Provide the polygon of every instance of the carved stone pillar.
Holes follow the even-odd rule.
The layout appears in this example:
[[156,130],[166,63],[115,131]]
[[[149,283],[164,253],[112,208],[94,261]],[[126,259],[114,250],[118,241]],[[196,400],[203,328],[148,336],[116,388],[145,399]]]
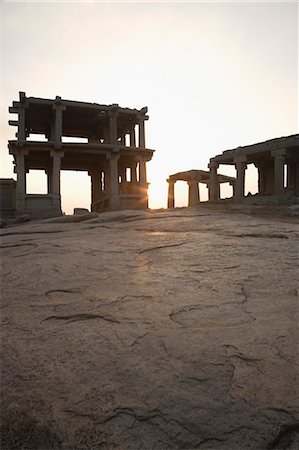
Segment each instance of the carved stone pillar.
[[118,135],[117,128],[117,121],[118,113],[117,108],[116,108],[109,110],[109,143],[112,144],[117,144],[117,139]]
[[100,185],[100,174],[99,170],[95,169],[92,170],[87,173],[90,175],[91,179],[91,211],[94,211],[94,205],[97,201],[99,199]]
[[236,176],[235,197],[236,199],[240,200],[244,197],[245,177],[246,163],[247,159],[245,155],[244,157],[240,157],[235,159],[234,161],[237,173]]
[[147,192],[148,186],[147,179],[146,166],[146,162],[145,160],[141,160],[140,162],[139,160],[139,181],[138,186],[140,197],[140,207],[146,209],[148,206],[148,197]]
[[174,208],[175,206],[175,192],[174,188],[175,184],[175,180],[169,179],[167,179],[168,185],[168,208]]
[[139,120],[139,142],[138,144],[139,148],[145,148],[145,121],[143,117],[140,117]]
[[261,195],[265,195],[266,193],[266,171],[265,164],[263,163],[255,163],[255,166],[258,170],[258,194]]
[[208,165],[210,172],[208,187],[209,193],[209,199],[210,201],[219,200],[220,196],[220,184],[218,180],[217,171],[218,167],[218,163],[212,162],[211,161]]
[[60,177],[61,163],[61,159],[63,156],[63,152],[55,150],[53,150],[52,152],[51,150],[52,164],[52,179],[51,192],[53,199],[53,206],[57,207],[57,208],[61,209],[61,205],[60,184]]
[[294,160],[289,160],[287,163],[287,188],[290,193],[295,193],[296,187],[296,161]]
[[52,190],[52,183],[53,173],[52,168],[48,168],[45,172],[47,177],[47,193],[48,195],[52,193],[51,188]]
[[25,209],[26,184],[25,158],[25,154],[23,150],[19,150],[15,155],[15,168],[17,176],[16,189],[16,209],[17,211],[21,211]]
[[130,131],[130,147],[136,147],[136,140],[135,129],[135,125],[133,125]]
[[132,183],[136,183],[137,181],[137,163],[135,163],[130,167],[131,173],[131,181]]
[[118,166],[119,154],[111,154],[110,160],[109,161],[110,171],[109,175],[110,179],[110,208],[111,210],[115,210],[119,209],[120,205],[119,183],[118,176]]
[[146,161],[142,160],[139,163],[139,180],[140,184],[147,184],[146,164]]
[[232,197],[236,196],[235,195],[235,182],[231,182],[228,184],[232,187],[233,193]]
[[198,205],[200,200],[199,195],[199,184],[197,180],[192,180],[188,181],[189,190],[188,201],[188,206],[191,207],[196,206]]
[[61,98],[57,96],[55,100],[55,102],[53,106],[54,114],[54,119],[52,127],[52,139],[55,143],[55,148],[57,149],[61,148],[62,134],[63,116],[63,112],[66,108],[66,106],[62,105],[61,100]]
[[282,195],[284,192],[284,171],[285,155],[285,151],[283,148],[282,150],[272,151],[271,154],[274,158],[274,194],[277,195]]

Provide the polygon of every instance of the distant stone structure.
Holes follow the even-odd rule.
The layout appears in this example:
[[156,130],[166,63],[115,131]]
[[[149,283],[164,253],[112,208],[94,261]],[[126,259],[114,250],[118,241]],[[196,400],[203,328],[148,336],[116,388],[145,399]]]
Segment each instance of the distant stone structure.
[[[120,107],[116,104],[108,105],[64,100],[57,96],[54,100],[26,96],[25,92],[19,92],[19,101],[14,101],[8,112],[19,115],[17,120],[10,120],[9,124],[17,127],[17,139],[8,142],[9,153],[13,155],[17,177],[16,188],[16,210],[18,214],[27,213],[35,217],[47,217],[61,214],[60,170],[72,170],[87,171],[91,178],[91,210],[97,212],[121,209],[142,209],[148,207],[148,186],[146,172],[146,163],[151,160],[154,150],[147,149],[145,143],[145,122],[148,118],[146,107],[139,110]],[[26,173],[31,169],[44,170],[47,175],[48,185],[47,194],[26,194]],[[35,135],[41,135],[45,138],[42,142],[35,139]],[[68,142],[65,138],[73,138],[74,142]],[[138,143],[136,137],[136,129],[138,129]],[[76,192],[76,186],[74,186],[74,196]]]
[[236,170],[236,181],[233,198],[240,203],[244,198],[245,170],[248,164],[254,164],[258,171],[258,196],[264,197],[265,201],[271,196],[290,196],[299,197],[299,134],[278,138],[255,144],[228,150],[210,159],[209,167],[210,171],[209,194],[209,200],[216,201],[220,199],[220,190],[217,172],[219,165],[226,164],[235,166]]
[[[199,205],[200,200],[199,183],[203,183],[209,186],[210,175],[209,171],[199,170],[188,170],[190,171],[180,172],[169,176],[167,180],[168,184],[168,208],[175,208],[175,193],[174,188],[176,181],[186,181],[188,184],[188,206],[190,207]],[[236,179],[233,177],[217,174],[217,182],[220,187],[220,183],[229,183],[234,188],[235,183]]]

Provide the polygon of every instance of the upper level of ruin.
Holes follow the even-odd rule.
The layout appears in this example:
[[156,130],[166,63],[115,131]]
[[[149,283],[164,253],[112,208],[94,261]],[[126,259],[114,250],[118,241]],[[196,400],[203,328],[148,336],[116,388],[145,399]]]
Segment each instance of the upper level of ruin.
[[93,103],[65,100],[58,96],[54,99],[46,99],[34,97],[26,97],[25,92],[19,92],[19,101],[14,101],[9,109],[10,113],[17,114],[17,119],[10,120],[9,124],[17,127],[16,139],[20,142],[35,141],[35,135],[43,135],[47,141],[55,143],[57,148],[64,138],[81,138],[77,140],[82,144],[82,138],[86,139],[87,144],[102,144],[110,146],[130,147],[134,148],[145,149],[145,139],[144,124],[147,119],[147,107],[140,109],[121,108],[118,104],[104,105]]

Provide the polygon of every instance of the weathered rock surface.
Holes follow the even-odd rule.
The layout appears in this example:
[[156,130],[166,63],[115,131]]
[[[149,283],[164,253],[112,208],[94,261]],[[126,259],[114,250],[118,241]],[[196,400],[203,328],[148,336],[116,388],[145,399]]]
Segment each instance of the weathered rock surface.
[[18,225],[2,230],[2,361],[1,400],[3,449],[187,449],[299,449],[298,350],[298,225],[295,218],[283,219],[262,218],[208,208],[150,212],[130,211],[87,216],[84,221],[73,223],[53,220]]

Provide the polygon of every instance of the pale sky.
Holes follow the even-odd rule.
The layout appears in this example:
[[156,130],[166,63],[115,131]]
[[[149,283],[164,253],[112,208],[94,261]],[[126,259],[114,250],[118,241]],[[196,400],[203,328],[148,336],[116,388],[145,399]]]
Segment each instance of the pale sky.
[[[112,2],[15,2],[3,1],[1,5],[2,16],[1,33],[1,177],[14,178],[12,162],[7,149],[7,139],[14,139],[15,127],[9,127],[8,107],[18,98],[18,91],[25,91],[27,96],[54,98],[58,95],[65,99],[109,104],[116,103],[123,107],[138,108],[148,106],[149,120],[146,124],[146,146],[156,150],[152,162],[148,164],[150,208],[165,207],[167,199],[167,177],[174,172],[193,169],[206,169],[210,158],[224,150],[298,132],[298,2],[292,2]],[[62,204],[64,212],[71,213],[74,207],[90,207],[90,183],[86,173],[62,172]],[[30,192],[41,193],[45,185],[45,175],[34,176],[30,173],[28,179]],[[179,182],[176,191],[177,206],[186,204],[187,185]],[[250,171],[245,188],[254,193],[256,172]],[[235,175],[233,170],[228,172],[227,168],[219,172]],[[203,186],[201,193],[203,200],[207,191]]]

